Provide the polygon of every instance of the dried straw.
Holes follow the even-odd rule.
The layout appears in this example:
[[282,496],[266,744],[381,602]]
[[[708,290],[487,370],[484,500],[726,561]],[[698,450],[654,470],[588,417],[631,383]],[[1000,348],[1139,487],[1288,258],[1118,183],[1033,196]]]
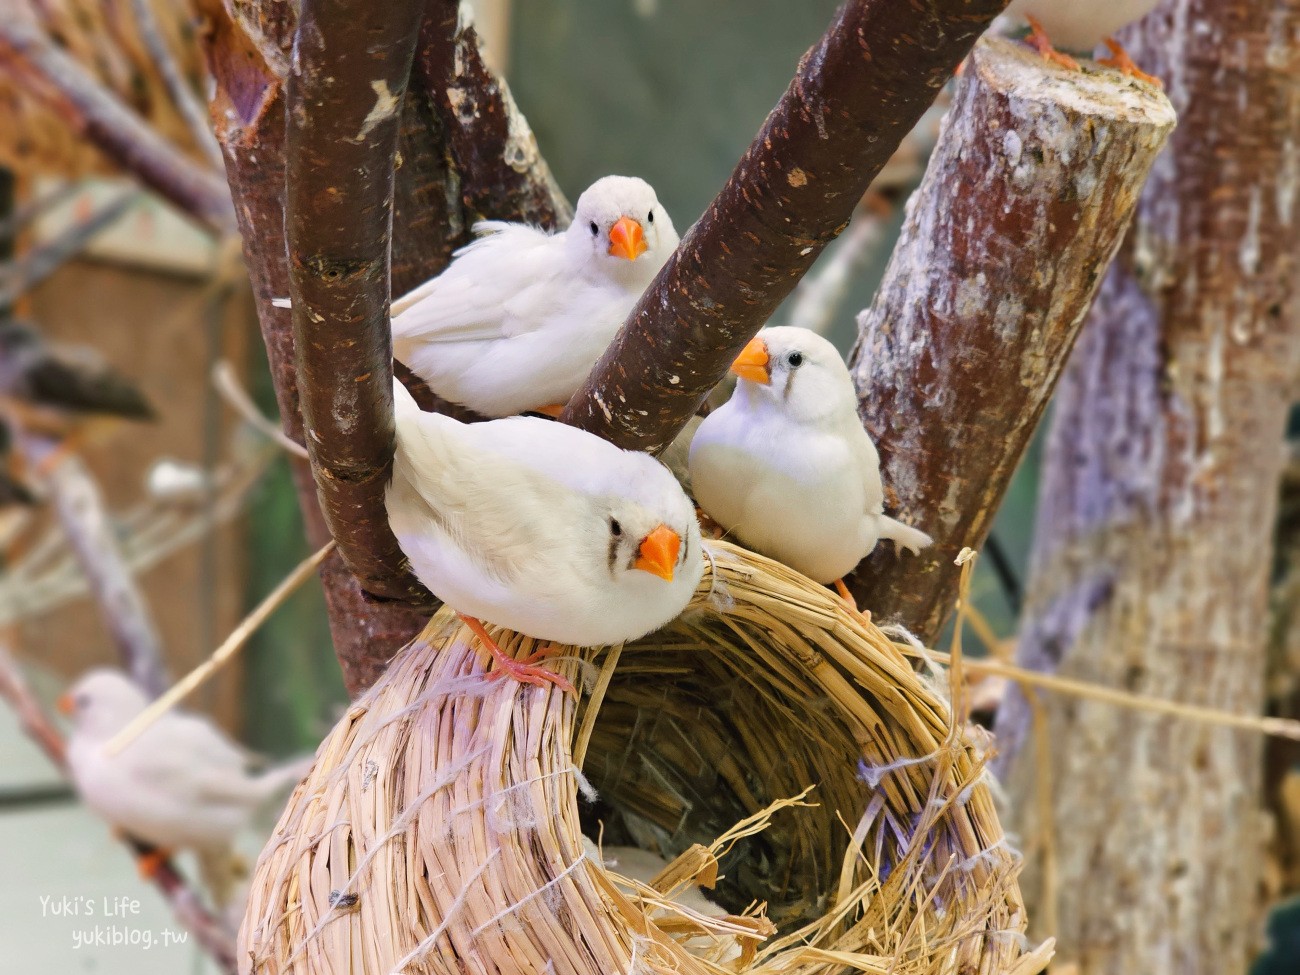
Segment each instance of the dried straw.
[[[291,800],[257,867],[240,946],[242,970],[263,973],[506,973],[744,972],[808,974],[846,970],[895,975],[1033,975],[1051,955],[1051,943],[1027,951],[1016,854],[1005,841],[985,778],[981,743],[952,731],[947,688],[917,674],[900,647],[828,592],[784,567],[724,543],[714,543],[709,571],[686,614],[662,631],[623,648],[614,668],[608,650],[576,650],[550,660],[578,686],[603,692],[593,721],[592,699],[485,677],[489,658],[451,614],[440,613],[321,745],[315,767]],[[583,853],[582,830],[609,843],[632,842],[678,860],[650,886],[619,877]],[[730,915],[712,918],[673,904],[670,887],[694,877],[708,886],[717,874],[712,896]],[[501,632],[502,649],[521,656],[535,641]],[[587,747],[582,770],[572,759],[581,732]]]

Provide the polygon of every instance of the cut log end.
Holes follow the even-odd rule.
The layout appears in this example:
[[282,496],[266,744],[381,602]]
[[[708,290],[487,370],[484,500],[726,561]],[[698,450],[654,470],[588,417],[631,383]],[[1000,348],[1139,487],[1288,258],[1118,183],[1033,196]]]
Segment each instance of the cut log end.
[[1081,70],[1071,70],[1045,60],[1025,44],[1004,38],[986,36],[977,43],[971,59],[973,74],[982,85],[1028,103],[1044,104],[1071,115],[1113,121],[1136,126],[1147,125],[1159,128],[1172,128],[1176,120],[1175,110],[1165,93],[1156,87],[1093,61],[1081,61]]

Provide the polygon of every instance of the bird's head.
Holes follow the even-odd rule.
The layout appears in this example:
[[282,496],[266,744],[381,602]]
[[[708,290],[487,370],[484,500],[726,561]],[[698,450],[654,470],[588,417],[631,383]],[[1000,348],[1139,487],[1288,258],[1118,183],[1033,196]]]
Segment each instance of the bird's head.
[[647,182],[635,177],[607,176],[592,184],[578,199],[573,222],[567,233],[570,245],[576,249],[581,262],[614,276],[644,278],[647,284],[679,242],[671,220]]
[[120,731],[127,723],[144,709],[148,700],[140,688],[119,671],[105,668],[90,671],[81,677],[57,702],[58,709],[70,719],[76,732],[99,738],[108,738]]
[[766,328],[752,339],[732,364],[731,370],[738,378],[737,389],[752,402],[761,403],[775,408],[797,420],[810,422],[856,409],[856,395],[850,374],[839,353],[830,342],[808,329],[789,326]]

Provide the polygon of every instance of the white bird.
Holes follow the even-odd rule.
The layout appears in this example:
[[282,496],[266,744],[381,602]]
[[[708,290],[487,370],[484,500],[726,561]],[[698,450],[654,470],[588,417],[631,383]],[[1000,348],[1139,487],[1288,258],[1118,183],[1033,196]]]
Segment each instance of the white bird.
[[[165,712],[122,751],[110,756],[105,751],[106,744],[149,704],[146,695],[120,671],[96,668],[81,677],[59,700],[59,709],[72,719],[65,755],[75,788],[87,806],[113,826],[133,838],[158,848],[160,858],[175,850],[188,849],[198,852],[206,873],[216,861],[231,859],[234,839],[263,805],[303,776],[311,760],[299,760],[258,773],[249,771],[249,756],[207,719],[175,710]],[[219,901],[227,881],[223,878],[212,891]]]
[[932,541],[924,532],[884,515],[879,455],[858,418],[856,396],[849,371],[831,342],[804,328],[775,326],[759,333],[736,359],[731,369],[739,378],[732,399],[704,419],[692,442],[689,463],[695,497],[707,514],[754,549],[784,563],[820,583],[834,583],[842,596],[850,599],[841,579],[884,538],[915,553]]
[[1045,59],[1071,69],[1079,69],[1079,62],[1054,48],[1053,43],[1070,50],[1091,52],[1098,44],[1104,42],[1113,56],[1099,61],[1127,74],[1160,86],[1159,80],[1137,68],[1122,47],[1111,35],[1123,27],[1144,17],[1158,4],[1158,0],[1037,0],[1012,0],[1004,14],[1026,21],[1031,29],[1029,41]]
[[702,541],[693,506],[667,468],[647,454],[623,450],[578,429],[536,417],[513,417],[468,425],[442,415],[422,412],[400,382],[395,381],[396,455],[386,501],[391,526],[418,579],[464,619],[506,672],[525,682],[570,687],[560,675],[505,656],[482,628],[479,619],[548,642],[600,647],[635,639],[669,622],[684,609],[703,573]]
[[503,417],[529,410],[557,413],[579,388],[640,297],[678,244],[678,234],[651,187],[639,178],[608,176],[597,181],[578,198],[573,222],[564,232],[549,234],[532,226],[487,220],[474,226],[481,238],[458,251],[448,269],[394,304],[393,332],[394,354],[441,397],[489,417]]

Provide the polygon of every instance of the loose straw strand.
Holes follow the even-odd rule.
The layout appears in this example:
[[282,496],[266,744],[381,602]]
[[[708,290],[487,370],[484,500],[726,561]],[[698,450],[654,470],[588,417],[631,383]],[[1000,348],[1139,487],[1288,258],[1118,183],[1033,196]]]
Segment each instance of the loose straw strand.
[[164,713],[201,685],[236,654],[253,634],[286,599],[311,576],[320,564],[336,547],[333,540],[305,559],[250,613],[236,627],[211,656],[149,705],[105,746],[107,756],[116,755],[129,745]]

